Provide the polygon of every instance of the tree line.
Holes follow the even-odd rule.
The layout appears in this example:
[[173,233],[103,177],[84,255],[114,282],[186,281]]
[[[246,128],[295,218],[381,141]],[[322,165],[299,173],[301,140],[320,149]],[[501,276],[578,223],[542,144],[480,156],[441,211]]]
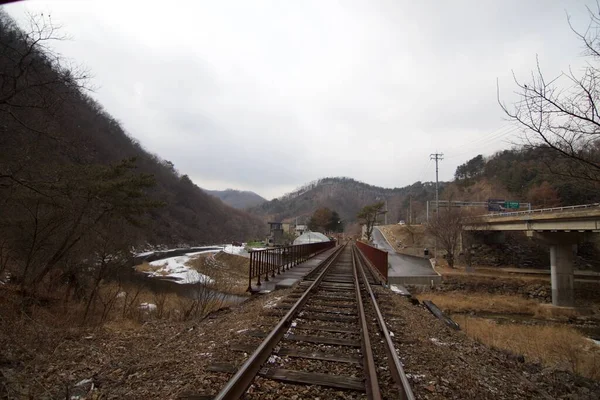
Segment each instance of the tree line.
[[179,174],[171,163],[145,151],[137,141],[126,134],[122,126],[89,96],[90,86],[89,71],[67,62],[51,48],[53,42],[66,40],[49,16],[31,16],[26,27],[20,28],[4,11],[0,10],[0,159],[0,277],[9,274],[25,293],[33,294],[42,286],[67,285],[71,294],[93,295],[94,291],[89,288],[111,271],[131,267],[131,249],[160,244],[212,244],[261,236],[265,229],[263,222],[241,211],[230,208],[205,193],[192,182],[188,176]]

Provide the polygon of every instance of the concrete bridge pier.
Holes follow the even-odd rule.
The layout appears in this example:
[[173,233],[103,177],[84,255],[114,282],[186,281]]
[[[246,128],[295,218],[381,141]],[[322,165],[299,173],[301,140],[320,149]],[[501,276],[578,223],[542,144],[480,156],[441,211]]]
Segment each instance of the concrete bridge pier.
[[550,251],[551,276],[552,294],[552,304],[555,306],[570,307],[574,306],[574,262],[573,248],[572,244],[550,244]]
[[595,240],[600,232],[600,203],[582,205],[559,208],[531,210],[527,212],[521,212],[492,214],[469,218],[463,226],[463,230],[472,231],[519,231],[526,232],[527,236],[539,238],[547,243],[550,247],[552,291],[552,306],[574,307],[574,281],[573,277],[574,263],[573,246],[585,240]]
[[534,232],[533,235],[529,232],[527,236],[534,236],[546,242],[550,247],[551,280],[552,290],[552,305],[563,307],[574,307],[574,248],[580,241],[584,239],[584,234],[577,232]]

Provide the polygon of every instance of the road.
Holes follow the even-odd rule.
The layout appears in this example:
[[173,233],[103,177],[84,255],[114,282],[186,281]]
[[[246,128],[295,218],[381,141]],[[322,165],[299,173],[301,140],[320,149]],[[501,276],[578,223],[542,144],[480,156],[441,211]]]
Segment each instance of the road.
[[386,240],[381,232],[376,226],[373,230],[373,242],[377,248],[388,252],[388,261],[393,269],[389,271],[390,275],[401,276],[410,276],[437,275],[432,268],[428,259],[407,255],[400,254],[395,251]]

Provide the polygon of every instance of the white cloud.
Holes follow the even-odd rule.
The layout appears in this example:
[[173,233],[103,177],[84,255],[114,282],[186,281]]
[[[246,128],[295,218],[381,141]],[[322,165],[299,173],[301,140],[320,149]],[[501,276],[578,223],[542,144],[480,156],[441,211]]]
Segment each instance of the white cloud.
[[517,132],[509,128],[496,101],[496,79],[500,81],[503,97],[511,102],[512,69],[519,78],[528,76],[537,55],[550,75],[582,62],[579,45],[566,23],[565,9],[571,13],[575,24],[585,23],[585,7],[565,0],[549,2],[495,1],[352,1],[252,2],[238,1],[158,2],[113,2],[31,1],[5,6],[12,15],[23,21],[24,10],[51,13],[54,20],[63,24],[74,40],[57,44],[58,51],[93,70],[97,99],[148,149],[169,160],[201,186],[209,188],[236,188],[253,190],[266,197],[277,196],[305,182],[325,176],[349,176],[381,186],[403,186],[418,180],[434,180],[434,169],[428,154],[439,150],[448,156],[441,164],[441,179],[451,179],[457,165],[481,152],[488,154],[507,146]]

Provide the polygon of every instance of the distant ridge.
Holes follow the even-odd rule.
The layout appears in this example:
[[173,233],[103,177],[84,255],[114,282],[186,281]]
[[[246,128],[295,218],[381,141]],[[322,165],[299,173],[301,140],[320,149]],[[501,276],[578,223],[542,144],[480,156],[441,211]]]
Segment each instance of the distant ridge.
[[250,191],[243,191],[232,189],[228,189],[220,191],[218,190],[209,190],[203,189],[209,194],[222,200],[225,204],[238,209],[244,209],[257,206],[267,201],[266,199],[254,192]]
[[[293,220],[297,217],[301,218],[310,216],[318,208],[327,207],[338,212],[344,222],[355,222],[358,211],[366,205],[381,201],[387,200],[388,206],[388,222],[393,223],[406,218],[406,214],[410,197],[413,202],[413,216],[425,214],[425,208],[420,206],[427,200],[434,198],[435,184],[431,182],[418,182],[402,188],[384,188],[357,181],[351,178],[343,177],[328,177],[308,183],[293,191],[277,198],[248,209],[249,212],[263,218],[278,221]],[[441,187],[445,186],[442,181]],[[306,222],[302,220],[298,222]]]

